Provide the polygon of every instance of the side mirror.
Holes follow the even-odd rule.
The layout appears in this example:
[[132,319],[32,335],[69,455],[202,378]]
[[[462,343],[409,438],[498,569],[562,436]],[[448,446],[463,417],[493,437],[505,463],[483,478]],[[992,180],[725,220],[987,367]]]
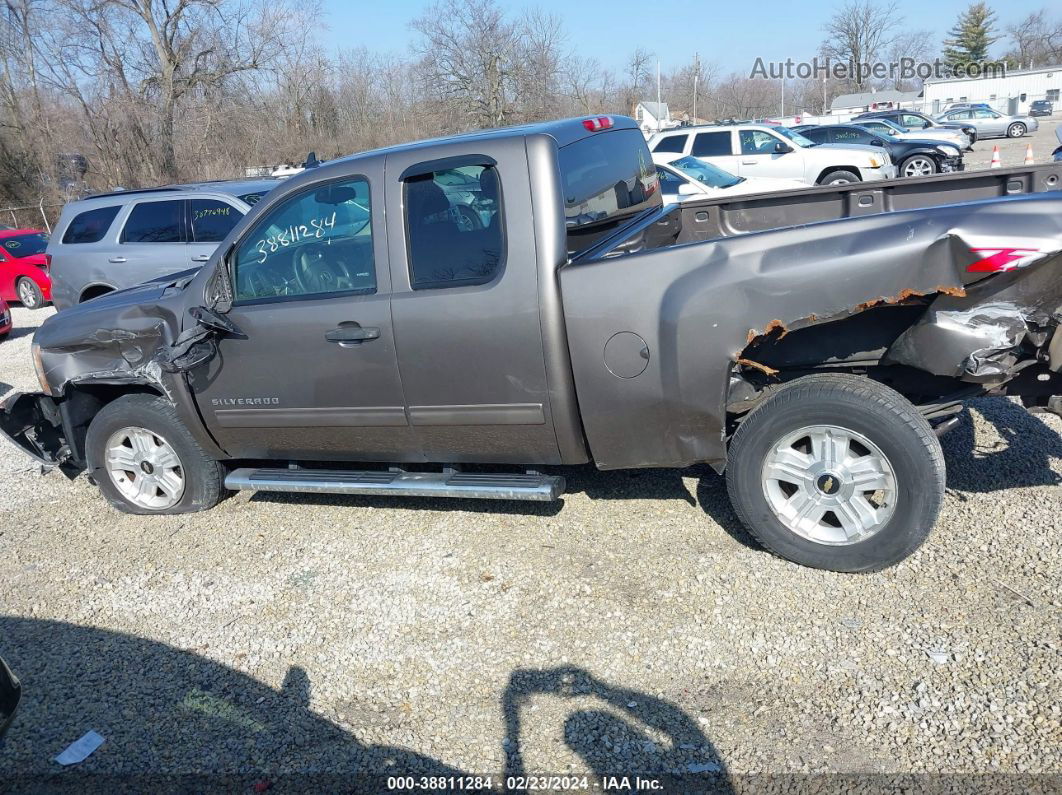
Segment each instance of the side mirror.
[[700,195],[701,191],[694,185],[688,182],[683,182],[678,187],[678,195],[685,196]]
[[197,306],[189,309],[188,313],[199,325],[224,334],[242,336],[240,329],[232,323],[225,317],[205,307]]
[[875,146],[884,147],[886,143],[882,139],[876,138],[872,138],[870,143]]
[[782,154],[787,153],[792,151],[792,147],[780,141],[775,144],[774,149],[774,153],[778,154]]

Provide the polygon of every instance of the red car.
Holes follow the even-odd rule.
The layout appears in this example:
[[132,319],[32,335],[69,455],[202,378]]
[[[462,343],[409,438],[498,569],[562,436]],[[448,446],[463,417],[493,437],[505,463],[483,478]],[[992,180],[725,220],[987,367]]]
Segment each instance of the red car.
[[10,309],[3,299],[0,297],[0,340],[5,339],[12,328],[12,321]]
[[35,229],[0,229],[0,299],[19,301],[25,308],[38,309],[51,299],[51,283],[45,251],[48,241],[46,233]]

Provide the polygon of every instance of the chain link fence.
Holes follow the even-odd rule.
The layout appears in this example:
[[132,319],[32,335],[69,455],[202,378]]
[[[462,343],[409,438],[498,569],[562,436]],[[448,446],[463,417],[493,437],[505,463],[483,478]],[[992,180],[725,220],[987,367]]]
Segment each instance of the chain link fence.
[[63,204],[46,204],[42,202],[36,205],[0,208],[0,226],[9,226],[15,228],[42,228],[50,234],[54,223],[58,220]]

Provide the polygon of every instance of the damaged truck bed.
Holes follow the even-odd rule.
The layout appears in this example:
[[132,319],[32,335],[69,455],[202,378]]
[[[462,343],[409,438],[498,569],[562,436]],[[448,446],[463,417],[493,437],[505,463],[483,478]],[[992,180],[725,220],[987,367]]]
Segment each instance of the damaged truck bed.
[[460,136],[370,152],[311,169],[268,194],[235,228],[204,269],[93,300],[46,321],[33,340],[41,394],[15,396],[0,410],[0,430],[31,455],[73,474],[87,469],[116,508],[144,514],[198,510],[215,504],[227,489],[555,500],[564,492],[564,478],[543,468],[592,461],[598,468],[677,467],[704,462],[723,472],[738,515],[765,547],[799,563],[844,571],[872,570],[901,560],[921,543],[935,519],[943,489],[943,458],[936,436],[954,425],[966,399],[983,394],[1018,395],[1029,409],[1058,412],[1062,385],[1061,164],[695,201],[663,209],[650,154],[633,120],[597,117]]

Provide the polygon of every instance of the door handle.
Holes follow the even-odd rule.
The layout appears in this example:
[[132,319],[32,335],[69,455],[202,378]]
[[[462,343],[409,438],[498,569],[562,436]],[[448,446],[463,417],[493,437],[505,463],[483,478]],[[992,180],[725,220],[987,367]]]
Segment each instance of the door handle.
[[123,263],[127,262],[127,258],[123,256],[110,257],[108,261],[111,263]]
[[754,159],[750,160],[743,160],[740,162],[744,165],[754,165],[758,162]]
[[206,262],[210,259],[210,255],[204,254],[194,256],[190,259],[195,262]]
[[366,341],[374,340],[380,337],[380,329],[377,327],[363,327],[356,325],[342,326],[325,333],[326,340],[339,343],[358,343]]

